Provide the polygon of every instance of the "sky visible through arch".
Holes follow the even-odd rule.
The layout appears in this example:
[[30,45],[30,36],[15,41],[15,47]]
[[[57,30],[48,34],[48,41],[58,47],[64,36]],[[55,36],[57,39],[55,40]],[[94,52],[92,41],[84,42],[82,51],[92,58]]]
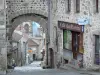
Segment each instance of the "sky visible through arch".
[[38,28],[40,28],[40,25],[38,23],[34,22],[32,22],[32,26],[33,36],[40,35],[39,32]]

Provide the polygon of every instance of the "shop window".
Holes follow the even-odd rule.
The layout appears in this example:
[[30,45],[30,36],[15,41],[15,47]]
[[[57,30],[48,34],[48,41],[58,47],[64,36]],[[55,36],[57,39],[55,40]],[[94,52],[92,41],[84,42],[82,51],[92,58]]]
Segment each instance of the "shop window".
[[63,48],[67,50],[71,50],[73,53],[73,58],[76,59],[77,59],[77,55],[79,54],[83,54],[84,53],[83,44],[83,33],[71,31],[69,30],[63,30]]
[[71,31],[67,30],[64,30],[63,33],[63,48],[65,49],[72,50],[72,35]]
[[80,11],[80,0],[75,0],[76,2],[75,1],[76,9],[76,11],[75,9],[76,13],[79,13]]
[[100,64],[100,58],[99,55],[100,57],[99,51],[100,53],[100,36],[99,35],[95,35],[95,58],[94,62],[97,66],[98,65]]

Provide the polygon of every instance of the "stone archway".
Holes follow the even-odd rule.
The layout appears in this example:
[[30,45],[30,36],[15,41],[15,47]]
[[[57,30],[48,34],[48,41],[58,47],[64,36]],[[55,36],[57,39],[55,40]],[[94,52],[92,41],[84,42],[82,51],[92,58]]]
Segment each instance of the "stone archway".
[[16,18],[12,18],[9,22],[10,22],[10,26],[8,34],[8,40],[12,40],[12,36],[13,32],[17,26],[24,22],[31,21],[37,22],[43,29],[45,32],[46,34],[47,32],[47,17],[41,15],[35,14],[30,13],[30,15],[28,12],[27,14],[23,14],[15,17]]
[[[10,20],[10,25],[12,25],[11,28],[11,32],[10,30],[11,35],[8,36],[12,36],[12,34],[14,31],[16,27],[24,22],[32,21],[31,22],[33,21],[39,23],[39,24],[44,30],[46,34],[47,31],[47,27],[46,29],[47,25],[47,17],[42,16],[42,15],[35,14],[29,13],[31,14],[24,14],[17,16],[14,18]],[[12,38],[11,39],[12,41]],[[9,41],[9,40],[8,39],[8,41]]]
[[[22,16],[27,16],[25,15],[30,16],[30,15],[32,16],[30,17],[35,16],[35,18],[36,16],[35,21],[40,24],[41,25],[42,25],[46,22],[44,22],[48,15],[48,9],[47,0],[43,0],[43,1],[40,0],[36,1],[38,0],[31,1],[33,0],[26,1],[28,0],[15,0],[9,1],[11,0],[6,0],[7,7],[6,11],[7,9],[7,16],[6,17],[7,21],[5,22],[7,22],[8,32],[7,32],[9,37],[10,36],[11,36],[12,33],[16,26],[15,27],[16,21],[19,22],[26,21],[21,19],[23,19]],[[41,22],[37,21],[36,20],[39,20],[37,19],[36,19],[38,17]],[[17,20],[20,19],[20,21]],[[28,16],[27,18],[29,18]],[[34,18],[30,18],[32,19]]]
[[47,18],[39,15],[34,14],[36,15],[32,14],[22,14],[24,15],[20,15],[16,17],[11,20],[12,30],[11,32],[13,32],[18,25],[24,22],[31,21],[33,21],[39,23],[42,28],[46,31],[48,30],[46,30],[47,26]]

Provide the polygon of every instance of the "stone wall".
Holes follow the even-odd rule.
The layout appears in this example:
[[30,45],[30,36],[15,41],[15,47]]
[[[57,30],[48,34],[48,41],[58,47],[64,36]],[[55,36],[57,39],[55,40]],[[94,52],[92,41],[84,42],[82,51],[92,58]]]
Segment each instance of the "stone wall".
[[0,70],[5,71],[7,68],[7,52],[6,48],[1,48],[0,57]]
[[[6,14],[5,11],[7,11],[5,10],[5,0],[2,0],[0,1],[0,72],[3,71],[2,74],[4,71],[6,71],[7,68],[7,45],[6,45]],[[1,73],[0,73],[1,74]]]
[[9,20],[13,20],[11,19],[14,18],[20,15],[30,13],[38,14],[47,16],[47,10],[48,12],[47,7],[47,1],[45,0],[46,1],[42,0],[41,1],[39,0],[29,0],[31,1],[25,0],[6,0],[7,6],[7,22],[9,26]]

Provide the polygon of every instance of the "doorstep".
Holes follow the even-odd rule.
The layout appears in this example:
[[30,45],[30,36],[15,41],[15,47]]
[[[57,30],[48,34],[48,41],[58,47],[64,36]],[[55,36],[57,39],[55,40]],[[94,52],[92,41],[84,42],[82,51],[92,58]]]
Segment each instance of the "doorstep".
[[78,68],[72,65],[68,64],[64,65],[61,65],[60,68],[68,70],[73,70],[71,69],[76,70],[78,69]]
[[70,65],[72,64],[67,64],[65,65],[61,65],[60,67],[61,69],[72,70],[82,71],[86,71],[86,69],[84,68],[79,68],[78,66]]
[[92,66],[92,67],[87,70],[89,71],[100,72],[100,66]]
[[7,69],[7,73],[9,73],[13,71],[15,69]]
[[6,71],[0,71],[0,75],[5,75],[6,73]]
[[96,66],[86,69],[87,68],[79,68],[73,65],[67,64],[65,65],[61,65],[60,68],[62,68],[60,69],[71,70],[83,71],[87,72],[85,71],[96,72],[100,72],[100,67],[96,67]]

